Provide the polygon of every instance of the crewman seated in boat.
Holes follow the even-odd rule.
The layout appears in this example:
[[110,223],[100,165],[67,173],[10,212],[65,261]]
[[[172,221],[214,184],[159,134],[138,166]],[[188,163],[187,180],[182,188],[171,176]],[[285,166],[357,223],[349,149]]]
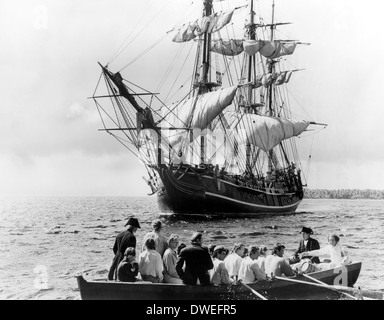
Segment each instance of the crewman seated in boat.
[[143,239],[142,251],[143,251],[147,248],[145,248],[145,243],[148,238],[152,238],[155,240],[156,250],[161,256],[162,258],[164,253],[168,246],[168,241],[166,237],[161,233],[162,227],[162,222],[157,219],[152,222],[152,226],[153,230],[145,235]]
[[259,247],[259,256],[256,260],[257,263],[260,269],[264,272],[265,272],[265,260],[267,256],[268,248],[266,246],[263,246]]
[[176,264],[176,270],[179,276],[183,281],[184,284],[192,285],[196,285],[198,279],[201,286],[205,286],[210,284],[210,278],[207,270],[213,269],[213,263],[207,247],[202,246],[203,239],[202,238],[202,234],[196,231],[191,238],[191,244],[187,246],[181,250]]
[[[301,253],[320,249],[320,247],[319,242],[315,239],[310,237],[313,233],[312,229],[308,227],[302,227],[301,233],[303,238],[300,241],[298,249],[297,249],[289,260],[290,264],[294,264],[299,263],[301,259],[300,260],[299,254]],[[316,264],[320,263],[320,261],[318,257],[314,256],[305,256],[305,258],[310,260],[312,263],[316,263]]]
[[350,263],[348,255],[345,249],[340,243],[340,237],[336,234],[330,234],[328,237],[328,245],[321,249],[305,252],[301,253],[301,258],[309,256],[319,256],[328,255],[330,258],[330,262],[324,262],[317,265],[320,270],[324,270],[333,268],[341,266]]
[[285,247],[283,244],[277,243],[273,250],[273,254],[269,256],[265,259],[265,273],[268,275],[273,276],[279,276],[284,275],[288,277],[296,275],[294,271],[289,264],[284,258],[283,256],[284,256]]
[[256,260],[259,256],[259,247],[252,245],[248,247],[248,256],[243,259],[239,269],[239,273],[238,278],[245,283],[250,283],[262,280],[267,280],[267,276],[265,272],[261,270]]
[[147,281],[154,283],[158,283],[163,281],[163,261],[159,253],[155,249],[155,240],[151,238],[148,238],[145,243],[146,250],[140,253],[139,258],[139,270],[142,280]]
[[135,248],[131,247],[128,247],[125,252],[124,254],[124,258],[123,259],[118,266],[117,271],[117,279],[118,281],[127,282],[135,282],[137,279],[138,271],[139,267],[137,262],[135,260],[136,253]]
[[240,266],[244,256],[244,253],[245,247],[243,243],[235,243],[232,252],[226,257],[224,261],[230,277],[237,282],[238,278],[238,274]]
[[169,237],[168,242],[168,247],[165,252],[163,256],[163,269],[164,283],[182,284],[182,281],[177,273],[176,268],[176,264],[178,256],[176,251],[178,247],[179,243],[179,239],[178,235],[174,234],[173,234]]
[[209,270],[210,279],[212,284],[217,285],[225,284],[229,284],[232,282],[230,278],[227,270],[225,266],[224,260],[227,255],[229,250],[223,246],[219,245],[214,247],[213,254],[213,269]]

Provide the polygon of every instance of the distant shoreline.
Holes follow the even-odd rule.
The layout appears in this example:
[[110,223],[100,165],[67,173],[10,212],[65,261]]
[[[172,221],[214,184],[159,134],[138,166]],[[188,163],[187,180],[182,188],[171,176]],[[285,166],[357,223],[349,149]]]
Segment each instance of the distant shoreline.
[[304,189],[304,198],[311,199],[384,199],[384,190],[366,189],[333,189],[335,190],[327,189]]

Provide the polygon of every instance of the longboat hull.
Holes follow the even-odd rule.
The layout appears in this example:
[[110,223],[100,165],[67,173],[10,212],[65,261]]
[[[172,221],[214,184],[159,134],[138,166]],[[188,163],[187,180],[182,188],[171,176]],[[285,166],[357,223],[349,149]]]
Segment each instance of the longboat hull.
[[225,216],[234,216],[238,217],[245,216],[274,215],[272,214],[293,214],[303,199],[303,191],[301,186],[296,192],[285,192],[281,190],[274,189],[266,191],[261,189],[257,189],[235,180],[229,181],[218,176],[206,174],[201,174],[189,166],[175,172],[171,170],[163,167],[159,171],[163,185],[157,193],[157,201],[160,210],[165,213],[171,213],[187,215],[202,215],[207,214]]
[[[166,284],[154,284],[147,282],[141,282],[129,283],[109,281],[86,281],[82,276],[78,276],[77,279],[81,297],[84,300],[255,300],[260,299],[244,286],[240,284],[215,286],[213,285],[203,287],[198,285],[194,286],[190,285]],[[341,293],[331,290],[315,286],[281,280],[274,280],[246,284],[250,287],[266,297],[268,300],[292,300],[290,299],[303,300],[311,299],[318,300],[330,300],[339,298]],[[330,285],[340,285],[339,279],[341,271],[346,271],[339,268],[320,271],[309,274],[310,276]],[[347,271],[342,277],[349,287],[353,286],[357,280],[361,269],[361,262],[357,262],[345,266]],[[296,276],[291,278],[296,280],[309,281],[308,279],[302,276]]]

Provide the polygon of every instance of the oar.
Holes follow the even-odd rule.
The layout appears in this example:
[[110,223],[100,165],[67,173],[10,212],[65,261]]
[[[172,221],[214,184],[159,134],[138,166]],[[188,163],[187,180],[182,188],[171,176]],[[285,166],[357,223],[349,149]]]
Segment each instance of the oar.
[[347,293],[334,288],[333,288],[327,284],[321,281],[306,274],[301,274],[305,277],[320,284],[321,284],[326,287],[331,287],[328,289],[333,290],[339,292],[355,300],[357,300],[357,298],[356,297],[351,295]]
[[324,284],[313,283],[311,282],[294,279],[281,277],[275,276],[275,278],[281,280],[296,283],[301,284],[310,285],[318,287],[326,288],[331,290],[335,290],[351,292],[352,293],[356,292],[357,291],[353,288],[346,287],[342,286],[329,285],[324,283]]
[[266,298],[255,290],[249,286],[245,284],[240,280],[238,282],[253,293],[254,294],[260,298],[260,299],[265,300],[269,300]]

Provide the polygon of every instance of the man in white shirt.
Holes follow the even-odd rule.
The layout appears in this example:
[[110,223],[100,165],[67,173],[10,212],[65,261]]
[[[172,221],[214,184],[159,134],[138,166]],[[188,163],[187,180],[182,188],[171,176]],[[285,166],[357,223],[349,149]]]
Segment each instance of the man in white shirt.
[[239,280],[241,280],[245,283],[249,283],[258,281],[259,280],[267,280],[267,276],[260,268],[257,262],[257,258],[259,257],[259,248],[256,246],[251,246],[253,245],[249,246],[248,251],[249,255],[242,260],[239,271]]
[[283,257],[284,256],[285,246],[279,243],[274,247],[273,252],[273,254],[267,257],[265,261],[265,273],[270,276],[274,275],[275,276],[283,276],[281,275],[290,276],[294,276],[295,274],[294,270],[291,267]]
[[316,266],[323,270],[324,270],[341,266],[341,265],[345,265],[349,263],[349,258],[347,253],[343,246],[339,243],[340,239],[337,234],[331,234],[328,238],[329,244],[322,249],[314,250],[301,253],[302,257],[311,256],[316,256],[329,255],[331,262],[329,263],[321,263]]
[[241,243],[235,243],[234,247],[233,248],[232,253],[227,256],[224,261],[225,265],[230,277],[231,278],[236,281],[238,280],[238,274],[241,263],[243,259],[245,245]]
[[225,266],[224,260],[228,253],[228,251],[224,246],[220,245],[219,246],[215,246],[213,253],[213,269],[209,270],[210,278],[212,284],[217,285],[226,284],[230,284],[231,282],[228,272]]

